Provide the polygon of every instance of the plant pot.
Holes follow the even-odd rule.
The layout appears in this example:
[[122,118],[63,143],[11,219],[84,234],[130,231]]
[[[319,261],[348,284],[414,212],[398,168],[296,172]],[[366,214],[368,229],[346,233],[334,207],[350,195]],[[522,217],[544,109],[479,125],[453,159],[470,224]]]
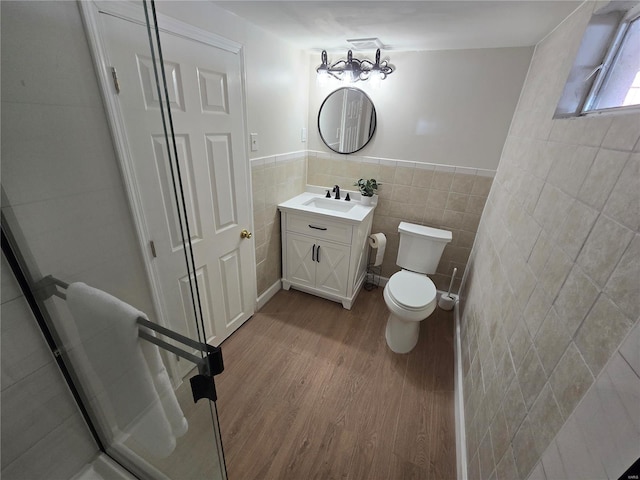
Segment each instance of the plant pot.
[[369,206],[372,204],[372,198],[374,197],[361,195],[361,201],[362,205]]

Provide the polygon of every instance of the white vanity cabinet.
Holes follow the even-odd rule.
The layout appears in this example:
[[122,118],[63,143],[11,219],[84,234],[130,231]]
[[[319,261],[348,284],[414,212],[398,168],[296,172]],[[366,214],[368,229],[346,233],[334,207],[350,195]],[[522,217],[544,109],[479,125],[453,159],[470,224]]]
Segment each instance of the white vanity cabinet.
[[345,215],[300,210],[295,208],[287,208],[286,203],[279,205],[281,212],[283,289],[287,290],[291,287],[335,301],[341,302],[344,308],[350,309],[365,279],[368,250],[368,237],[370,233],[373,215],[373,208],[361,212],[363,218],[352,219]]
[[350,245],[335,244],[315,238],[297,234],[292,232],[286,232],[286,268],[284,282],[290,281],[290,285],[285,285],[286,290],[291,284],[316,289],[322,292],[346,298],[351,248]]

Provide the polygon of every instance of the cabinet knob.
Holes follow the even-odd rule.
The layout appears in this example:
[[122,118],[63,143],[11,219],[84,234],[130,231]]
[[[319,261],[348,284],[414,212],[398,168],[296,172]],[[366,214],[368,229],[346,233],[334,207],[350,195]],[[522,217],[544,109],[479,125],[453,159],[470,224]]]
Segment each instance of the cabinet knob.
[[249,239],[252,237],[252,233],[245,229],[243,229],[240,234],[241,238],[244,238]]

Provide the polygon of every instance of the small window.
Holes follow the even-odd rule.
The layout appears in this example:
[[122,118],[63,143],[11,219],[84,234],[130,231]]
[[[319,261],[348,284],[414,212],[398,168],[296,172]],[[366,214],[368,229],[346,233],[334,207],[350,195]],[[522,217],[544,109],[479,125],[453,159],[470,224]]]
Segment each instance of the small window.
[[640,105],[640,18],[637,14],[635,18],[623,20],[612,46],[599,69],[592,88],[584,104],[583,113],[613,108]]
[[593,15],[586,29],[579,49],[553,118],[571,117],[606,111],[636,109],[640,107],[640,2],[633,2],[631,9],[628,2],[611,2]]

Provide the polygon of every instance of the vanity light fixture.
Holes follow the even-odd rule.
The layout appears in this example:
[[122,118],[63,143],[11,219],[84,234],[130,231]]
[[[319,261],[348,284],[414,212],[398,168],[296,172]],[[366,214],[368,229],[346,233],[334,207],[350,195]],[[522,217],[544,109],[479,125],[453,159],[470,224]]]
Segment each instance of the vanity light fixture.
[[387,61],[380,62],[380,49],[376,49],[375,63],[365,59],[361,60],[353,57],[351,49],[347,52],[347,60],[341,59],[332,64],[328,64],[327,53],[324,49],[321,54],[321,59],[322,63],[316,70],[320,83],[327,79],[333,78],[350,83],[369,80],[376,81],[381,81],[394,71],[393,67],[389,65]]

